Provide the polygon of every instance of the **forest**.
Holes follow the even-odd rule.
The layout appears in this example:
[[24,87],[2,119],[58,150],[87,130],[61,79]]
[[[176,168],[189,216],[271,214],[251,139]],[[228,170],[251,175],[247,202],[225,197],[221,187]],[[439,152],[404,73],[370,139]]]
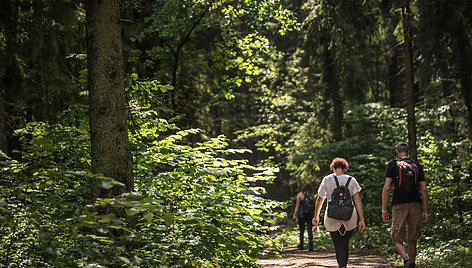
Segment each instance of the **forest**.
[[[472,1],[464,0],[142,0],[1,0],[0,5],[0,267],[258,267],[255,261],[294,243],[289,236],[297,229],[292,217],[295,197],[304,182],[317,190],[334,157],[344,157],[349,163],[349,172],[360,184],[367,228],[365,234],[355,233],[351,243],[352,248],[374,250],[383,257],[400,262],[390,239],[390,223],[382,223],[382,194],[386,164],[394,158],[395,144],[404,140],[410,144],[412,156],[423,165],[429,194],[429,221],[423,228],[418,247],[418,267],[472,267],[472,67]],[[333,248],[323,236],[316,248]]]

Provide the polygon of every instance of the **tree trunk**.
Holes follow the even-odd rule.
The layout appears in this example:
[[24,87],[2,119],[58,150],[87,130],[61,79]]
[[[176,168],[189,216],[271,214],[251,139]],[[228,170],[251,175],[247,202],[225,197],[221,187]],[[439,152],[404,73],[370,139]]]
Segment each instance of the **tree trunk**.
[[340,88],[336,70],[336,61],[334,57],[332,49],[330,47],[331,38],[327,38],[327,40],[324,51],[325,55],[323,73],[323,79],[326,84],[326,94],[331,100],[333,104],[333,116],[331,122],[331,128],[333,135],[334,140],[338,141],[342,140],[343,116],[343,107],[340,94],[339,93]]
[[6,112],[5,105],[4,92],[0,84],[0,151],[5,152],[3,153],[8,153],[8,149],[7,138],[6,133],[8,132],[6,122]]
[[126,187],[115,186],[109,190],[95,186],[94,197],[112,197],[132,190],[133,186],[132,167],[132,159],[128,136],[128,129],[126,117],[126,102],[124,86],[124,75],[122,53],[120,18],[120,1],[112,0],[86,0],[87,54],[88,79],[89,99],[92,172],[110,177],[124,184]]
[[5,46],[0,51],[0,135],[0,150],[10,156],[16,155],[16,153],[12,153],[12,149],[19,149],[11,144],[14,129],[19,128],[16,112],[15,110],[18,106],[16,105],[24,94],[23,87],[24,75],[19,63],[21,58],[17,55],[19,32],[18,28],[19,22],[19,10],[16,3],[12,1],[4,1],[1,6],[2,10],[2,14],[5,18],[1,32],[4,38]]
[[464,99],[464,103],[466,107],[467,111],[467,116],[469,135],[472,131],[472,74],[470,66],[470,59],[472,58],[470,55],[470,49],[466,46],[470,43],[464,30],[464,26],[461,25],[456,31],[456,59],[457,69],[460,85],[461,91]]
[[394,33],[398,23],[398,19],[394,16],[390,15],[390,12],[385,12],[384,16],[388,17],[386,28],[385,26],[387,48],[389,51],[386,58],[386,62],[388,70],[388,75],[386,81],[386,87],[389,94],[389,102],[391,107],[399,107],[402,102],[401,96],[398,90],[399,84],[398,80],[399,66],[399,62],[401,62],[401,46],[398,46],[395,34]]
[[388,56],[387,61],[388,67],[388,71],[387,86],[389,93],[389,102],[391,107],[397,107],[399,106],[400,98],[398,92],[398,71],[399,73],[397,62],[397,54],[394,48],[391,54],[393,55]]
[[414,88],[413,84],[414,80],[413,71],[413,58],[412,53],[411,30],[411,15],[409,5],[409,0],[406,4],[402,9],[402,15],[404,38],[404,57],[405,63],[406,85],[407,110],[408,136],[408,141],[410,148],[410,158],[417,159],[416,140],[416,132],[415,111],[415,107]]

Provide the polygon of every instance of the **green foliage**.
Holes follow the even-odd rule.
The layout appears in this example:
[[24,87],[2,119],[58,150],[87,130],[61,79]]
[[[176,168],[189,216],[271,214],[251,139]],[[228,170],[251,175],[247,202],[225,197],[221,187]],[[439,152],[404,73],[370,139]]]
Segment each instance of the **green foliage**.
[[135,191],[115,198],[92,200],[91,187],[93,182],[98,182],[99,186],[108,189],[119,183],[112,179],[89,173],[89,142],[87,126],[74,126],[81,112],[80,107],[69,110],[63,124],[51,125],[40,123],[32,123],[17,132],[23,142],[22,161],[7,160],[1,169],[3,180],[0,186],[1,228],[2,243],[1,262],[6,265],[54,267],[63,265],[105,267],[126,265],[130,267],[147,267],[159,265],[210,267],[247,267],[253,265],[256,256],[264,252],[263,245],[276,245],[265,235],[273,218],[280,217],[283,204],[262,198],[263,189],[250,187],[250,181],[269,180],[273,177],[275,170],[267,168],[256,168],[247,164],[247,160],[240,159],[237,155],[248,151],[243,149],[228,149],[225,137],[219,137],[190,146],[186,138],[199,132],[198,130],[180,130],[157,117],[155,112],[143,112],[136,106],[131,116],[142,125],[138,133],[131,136],[135,157]]
[[[255,253],[260,252],[264,243],[270,242],[267,238],[260,237],[257,233],[267,231],[268,226],[261,226],[262,221],[271,222],[270,218],[277,217],[276,209],[281,204],[251,195],[248,186],[249,181],[270,179],[273,171],[266,168],[254,168],[248,165],[246,160],[238,160],[234,154],[243,153],[247,150],[226,150],[227,142],[222,136],[203,143],[197,143],[195,147],[181,144],[189,134],[197,134],[198,130],[179,131],[162,139],[152,141],[147,139],[149,148],[140,151],[137,157],[137,171],[136,183],[139,190],[155,198],[163,199],[167,207],[167,214],[172,215],[173,223],[162,238],[167,246],[161,249],[161,254],[166,254],[166,259],[177,259],[182,264],[191,264],[191,266],[201,266],[207,262],[217,263],[223,267],[226,262],[236,266],[250,264]],[[159,131],[155,126],[158,122],[151,122],[140,129],[148,136]],[[139,148],[143,140],[137,136],[132,142]],[[243,249],[244,253],[235,259],[234,253]],[[252,176],[248,177],[244,173],[249,171]],[[158,225],[145,227],[154,229]],[[264,191],[257,188],[253,191]],[[151,241],[157,239],[150,236]]]
[[[299,241],[299,231],[298,227],[294,227],[285,229],[279,233],[275,234],[276,238],[283,246],[287,246],[294,247],[298,245]],[[330,249],[334,249],[330,234],[323,226],[320,226],[320,234],[317,236],[314,235],[314,243],[313,247],[315,250]],[[305,246],[307,242],[307,234],[305,230]],[[294,224],[296,223],[292,223],[292,225]]]
[[160,103],[152,108],[167,110],[163,118],[176,118],[180,125],[200,128],[209,135],[216,136],[223,134],[229,137],[233,135],[234,128],[244,128],[253,122],[240,116],[244,108],[228,100],[252,101],[253,96],[248,92],[259,86],[257,81],[268,71],[267,64],[275,50],[269,36],[275,35],[279,37],[295,28],[296,21],[292,12],[285,7],[284,1],[239,1],[225,0],[212,2],[188,0],[166,1],[146,1],[129,1],[128,11],[142,19],[143,23],[136,27],[126,27],[129,38],[124,40],[128,44],[125,49],[131,71],[146,79],[157,80],[174,87],[173,91],[162,92],[155,95]]
[[56,121],[59,114],[71,104],[80,100],[76,90],[78,85],[75,75],[84,66],[80,63],[71,60],[65,56],[75,52],[82,52],[83,48],[85,32],[85,16],[80,1],[58,0],[47,0],[29,1],[20,0],[16,1],[3,1],[0,6],[0,59],[3,63],[0,67],[0,96],[7,104],[6,114],[14,118],[9,119],[14,128],[18,123],[23,128],[27,122],[24,117],[29,117],[33,120]]

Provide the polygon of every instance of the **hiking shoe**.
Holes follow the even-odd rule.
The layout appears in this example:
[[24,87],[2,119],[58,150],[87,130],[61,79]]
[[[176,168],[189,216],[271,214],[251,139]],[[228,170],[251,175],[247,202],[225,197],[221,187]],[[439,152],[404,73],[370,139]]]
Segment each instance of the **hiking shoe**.
[[303,250],[304,249],[303,244],[298,244],[297,247],[299,250]]
[[409,259],[410,260],[405,261],[404,264],[404,268],[415,268],[415,264],[414,261]]

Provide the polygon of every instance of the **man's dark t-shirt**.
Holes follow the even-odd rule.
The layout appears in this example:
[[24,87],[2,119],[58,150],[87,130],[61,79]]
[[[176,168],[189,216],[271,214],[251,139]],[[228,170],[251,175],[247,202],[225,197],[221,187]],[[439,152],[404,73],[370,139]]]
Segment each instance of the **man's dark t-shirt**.
[[[418,191],[412,194],[402,194],[397,191],[396,186],[393,193],[392,204],[392,205],[404,203],[409,203],[416,202],[421,203],[421,197],[419,192]],[[396,160],[391,160],[388,164],[386,168],[385,175],[385,177],[389,177],[392,178],[392,182],[395,186],[394,182],[398,180],[398,172],[399,174],[398,168],[396,162]],[[418,167],[418,183],[425,180],[423,169],[423,168],[416,160],[415,162]]]

